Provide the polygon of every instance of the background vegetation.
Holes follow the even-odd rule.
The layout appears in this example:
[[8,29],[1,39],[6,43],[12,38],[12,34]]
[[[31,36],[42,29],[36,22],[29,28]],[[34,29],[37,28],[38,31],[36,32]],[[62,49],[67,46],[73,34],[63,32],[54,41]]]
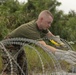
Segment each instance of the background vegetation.
[[21,4],[17,1],[19,0],[0,0],[0,39],[3,39],[6,35],[17,27],[24,23],[25,23],[37,18],[38,15],[42,10],[47,9],[51,11],[54,17],[54,22],[52,23],[52,27],[50,29],[52,32],[53,33],[56,35],[60,35],[62,38],[71,41],[69,40],[73,41],[76,41],[76,20],[75,22],[76,18],[76,13],[74,11],[70,11],[68,14],[64,14],[63,11],[59,10],[58,10],[55,8],[61,5],[61,3],[56,0],[28,0],[28,1],[27,3],[23,3]]
[[[42,10],[47,9],[51,11],[54,17],[54,22],[53,22],[51,27],[50,29],[52,33],[56,35],[60,35],[60,37],[69,41],[76,41],[76,13],[74,11],[70,11],[68,14],[64,14],[63,11],[59,10],[58,10],[55,8],[61,5],[61,3],[56,0],[28,0],[28,2],[26,3],[22,3],[22,4],[17,1],[19,0],[0,0],[0,40],[2,40],[6,35],[19,26],[24,23],[26,23],[32,20],[37,18],[38,15]],[[29,59],[28,61],[32,62],[28,64],[32,65],[30,64],[33,63],[34,63],[32,67],[33,68],[40,62],[36,60],[40,60],[39,59],[35,52],[31,52],[31,54],[29,50],[30,49],[25,49],[29,51],[25,54],[27,54]],[[30,53],[31,56],[32,57],[30,57],[28,53]],[[42,54],[45,56],[48,56],[44,54]],[[1,67],[3,65],[0,65],[0,69]],[[41,66],[39,63],[39,67]],[[76,47],[76,45],[73,46]],[[50,60],[48,59],[47,59],[48,61]],[[33,58],[32,60],[30,59]],[[35,58],[34,56],[35,54]]]

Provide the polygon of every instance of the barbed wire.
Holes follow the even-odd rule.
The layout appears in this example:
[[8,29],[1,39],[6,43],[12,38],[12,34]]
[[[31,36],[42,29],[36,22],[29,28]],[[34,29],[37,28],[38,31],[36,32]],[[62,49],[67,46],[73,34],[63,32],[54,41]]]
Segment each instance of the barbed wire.
[[[14,60],[14,57],[11,56],[10,53],[7,51],[7,49],[5,48],[6,45],[11,45],[11,44],[14,44],[14,45],[21,45],[22,47],[26,45],[26,42],[28,42],[28,43],[32,43],[42,48],[44,51],[48,53],[48,55],[51,55],[52,57],[55,60],[54,66],[55,66],[56,72],[57,70],[62,70],[60,64],[54,55],[53,55],[53,53],[49,50],[47,48],[40,44],[40,43],[38,43],[38,41],[35,40],[27,39],[26,38],[10,38],[10,39],[5,39],[5,40],[0,41],[0,48],[5,51],[4,52],[6,53],[9,59],[10,65],[11,66],[11,75],[13,75],[14,72],[13,72],[13,64],[12,64],[13,62],[12,61],[14,61],[15,64],[16,64],[19,68],[20,69],[23,75],[25,75],[22,69],[21,69],[21,67],[18,65],[18,63]],[[44,66],[42,62],[43,72],[44,73]],[[40,58],[41,59],[41,58]],[[41,60],[42,61],[42,60]],[[1,75],[2,75],[2,74]]]

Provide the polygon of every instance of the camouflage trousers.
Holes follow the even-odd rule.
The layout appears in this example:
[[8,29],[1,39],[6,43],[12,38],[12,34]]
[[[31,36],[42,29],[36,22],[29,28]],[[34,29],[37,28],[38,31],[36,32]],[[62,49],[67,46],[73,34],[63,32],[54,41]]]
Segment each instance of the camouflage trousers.
[[[6,47],[7,50],[17,63],[17,64],[12,60],[13,63],[13,70],[15,74],[14,75],[16,74],[16,75],[24,75],[25,74],[25,75],[28,75],[28,73],[27,73],[27,59],[26,59],[26,56],[24,51],[23,48],[20,47],[19,45],[10,45]],[[3,50],[1,51],[2,63],[3,64],[3,69],[2,69],[7,75],[10,75],[11,67],[10,67],[9,59],[7,55]],[[24,72],[24,74],[22,74],[21,69],[22,69],[23,72]],[[20,66],[20,68],[17,65],[18,64]],[[22,68],[20,69],[20,68]],[[21,48],[21,49],[20,48]]]

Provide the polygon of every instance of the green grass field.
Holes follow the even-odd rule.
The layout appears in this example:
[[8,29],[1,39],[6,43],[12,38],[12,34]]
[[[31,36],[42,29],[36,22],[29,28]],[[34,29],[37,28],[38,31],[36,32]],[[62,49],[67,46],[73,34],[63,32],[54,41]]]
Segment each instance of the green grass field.
[[[27,62],[28,62],[28,70],[29,72],[35,71],[35,72],[42,72],[42,64],[44,64],[45,70],[50,70],[50,71],[53,71],[55,69],[53,61],[55,62],[55,60],[52,61],[52,57],[51,58],[48,56],[48,54],[46,54],[46,52],[43,51],[42,48],[36,46],[35,45],[32,45],[33,48],[30,47],[28,47],[29,46],[25,47],[25,52],[27,57]],[[66,63],[65,61],[60,61],[61,65],[63,69],[68,71],[70,68],[69,64]],[[2,60],[0,55],[0,72],[2,68]],[[41,62],[40,58],[42,59],[42,62]],[[75,44],[73,47],[75,47],[76,48]],[[50,70],[50,67],[51,67],[51,70]],[[37,51],[39,51],[37,52]],[[33,48],[34,48],[34,49]],[[64,65],[63,64],[64,64]],[[66,69],[65,68],[66,68]]]

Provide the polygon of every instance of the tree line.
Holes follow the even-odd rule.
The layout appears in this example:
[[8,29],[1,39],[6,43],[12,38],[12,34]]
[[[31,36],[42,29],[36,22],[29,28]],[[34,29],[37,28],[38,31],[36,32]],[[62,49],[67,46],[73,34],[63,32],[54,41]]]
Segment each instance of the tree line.
[[76,12],[72,10],[70,10],[68,14],[63,14],[65,13],[61,10],[57,10],[56,7],[60,6],[62,4],[56,0],[28,0],[28,2],[26,3],[19,3],[18,0],[0,0],[0,40],[2,40],[6,35],[19,26],[24,23],[26,23],[32,20],[37,19],[38,14],[43,10],[48,9],[46,10],[50,10],[50,11],[53,15],[54,16],[54,20],[50,29],[52,33],[56,35],[60,35],[61,38],[71,41],[76,41],[75,37],[76,39]]

